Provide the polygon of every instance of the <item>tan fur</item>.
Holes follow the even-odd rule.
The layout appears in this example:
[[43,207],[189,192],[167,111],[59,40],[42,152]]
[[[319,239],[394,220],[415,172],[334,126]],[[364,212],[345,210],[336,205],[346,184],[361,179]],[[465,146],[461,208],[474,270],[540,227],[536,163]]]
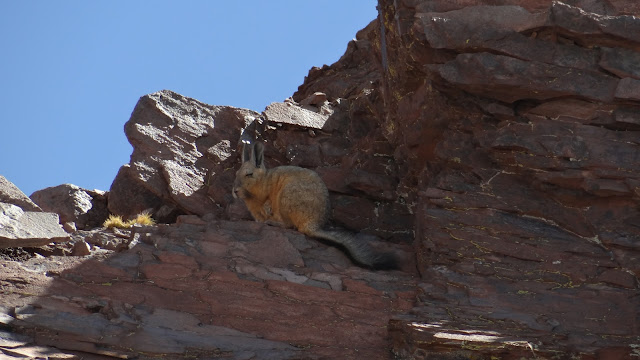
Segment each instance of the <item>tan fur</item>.
[[395,267],[395,259],[389,254],[377,254],[365,243],[357,243],[353,237],[341,232],[322,230],[328,218],[330,207],[328,190],[321,178],[314,171],[294,166],[282,166],[266,170],[263,159],[263,146],[261,142],[254,145],[245,145],[243,152],[243,162],[240,168],[236,173],[233,190],[233,196],[243,200],[255,220],[287,228],[294,228],[306,235],[330,241],[342,245],[356,261],[363,265],[375,268],[384,268]]

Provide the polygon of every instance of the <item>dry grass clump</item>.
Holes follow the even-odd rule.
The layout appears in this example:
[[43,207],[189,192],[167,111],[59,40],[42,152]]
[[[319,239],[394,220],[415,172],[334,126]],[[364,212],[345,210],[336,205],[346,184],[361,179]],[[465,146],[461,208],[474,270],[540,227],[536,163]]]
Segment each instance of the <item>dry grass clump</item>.
[[148,212],[142,212],[133,219],[128,221],[124,221],[121,216],[117,215],[110,215],[107,219],[102,225],[106,228],[114,228],[127,229],[135,225],[139,225],[148,226],[153,225],[156,223]]
[[136,218],[130,221],[131,225],[137,224],[139,225],[148,226],[155,225],[155,222],[151,216],[148,212],[142,212],[136,216]]
[[121,216],[117,215],[111,215],[104,221],[103,226],[107,228],[119,228],[123,229],[125,228],[129,228],[131,225],[124,221]]

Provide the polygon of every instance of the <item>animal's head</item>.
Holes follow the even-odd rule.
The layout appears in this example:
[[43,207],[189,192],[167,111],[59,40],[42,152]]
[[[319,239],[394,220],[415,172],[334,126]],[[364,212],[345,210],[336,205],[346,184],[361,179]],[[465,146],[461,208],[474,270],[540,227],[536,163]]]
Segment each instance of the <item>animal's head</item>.
[[237,172],[233,187],[233,194],[234,198],[246,199],[250,199],[260,192],[264,185],[263,183],[266,172],[266,168],[264,164],[264,145],[260,142],[243,145],[242,164]]

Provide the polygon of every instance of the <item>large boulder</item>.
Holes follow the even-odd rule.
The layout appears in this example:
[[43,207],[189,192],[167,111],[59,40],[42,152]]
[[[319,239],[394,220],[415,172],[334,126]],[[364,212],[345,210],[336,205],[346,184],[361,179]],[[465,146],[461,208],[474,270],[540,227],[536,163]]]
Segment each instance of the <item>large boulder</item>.
[[12,183],[2,176],[0,176],[0,248],[25,247],[46,245],[53,242],[64,242],[70,240],[69,234],[64,231],[59,224],[57,214],[48,212],[44,212],[36,205]]
[[231,200],[231,184],[235,175],[234,169],[237,163],[236,148],[242,129],[259,114],[252,111],[225,106],[211,106],[166,90],[143,96],[138,102],[129,120],[125,125],[125,133],[133,148],[130,163],[121,168],[112,184],[108,197],[108,207],[111,213],[128,217],[144,211],[150,211],[158,221],[173,222],[178,214],[194,214],[221,213]]

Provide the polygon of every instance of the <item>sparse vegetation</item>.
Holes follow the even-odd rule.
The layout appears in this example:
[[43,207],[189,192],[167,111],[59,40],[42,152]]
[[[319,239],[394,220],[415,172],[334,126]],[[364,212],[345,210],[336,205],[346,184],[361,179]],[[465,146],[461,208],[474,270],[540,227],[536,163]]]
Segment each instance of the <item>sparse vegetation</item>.
[[121,216],[117,215],[110,215],[107,219],[103,224],[104,227],[109,228],[129,228],[131,225],[124,221]]
[[136,224],[140,225],[147,226],[155,225],[155,222],[151,216],[148,212],[142,212],[136,216],[136,218],[128,222],[132,225]]
[[156,224],[155,222],[149,213],[145,212],[142,212],[133,219],[128,221],[124,221],[122,217],[118,215],[110,215],[107,219],[103,224],[104,227],[109,228],[114,228],[127,229],[137,224],[138,225],[148,226]]

